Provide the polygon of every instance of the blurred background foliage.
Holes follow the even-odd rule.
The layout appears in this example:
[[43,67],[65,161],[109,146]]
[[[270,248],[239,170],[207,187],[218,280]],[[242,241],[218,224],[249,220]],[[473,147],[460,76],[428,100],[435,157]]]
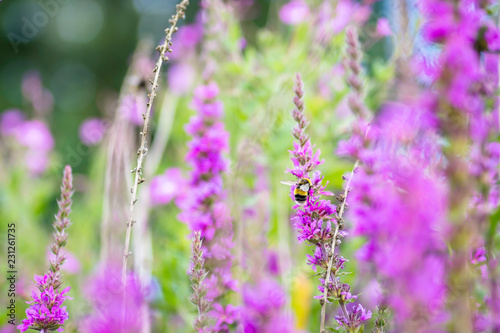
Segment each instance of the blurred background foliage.
[[[107,157],[105,145],[85,146],[79,137],[79,128],[86,118],[97,117],[112,122],[117,108],[118,97],[135,50],[142,40],[160,41],[175,7],[175,0],[96,1],[92,0],[38,1],[32,0],[2,0],[0,4],[1,30],[0,45],[0,112],[19,108],[29,119],[42,118],[49,126],[56,145],[50,155],[49,166],[40,176],[29,175],[18,147],[12,148],[11,143],[3,142],[0,169],[0,212],[2,249],[6,248],[6,223],[15,222],[17,227],[17,258],[18,278],[17,319],[23,319],[25,307],[23,300],[29,291],[33,274],[41,274],[47,269],[47,247],[51,239],[52,218],[56,211],[63,165],[69,164],[73,167],[76,188],[67,250],[74,256],[75,267],[64,275],[65,283],[72,287],[71,295],[74,299],[68,303],[70,319],[65,332],[77,332],[77,322],[90,310],[81,292],[88,278],[97,268],[100,256],[103,197]],[[291,165],[288,153],[292,146],[291,128],[294,124],[291,116],[294,73],[301,72],[305,83],[307,115],[311,121],[308,131],[325,161],[320,168],[332,191],[337,192],[342,188],[342,176],[352,168],[352,162],[337,158],[334,153],[337,141],[347,135],[352,116],[347,109],[345,97],[348,91],[343,79],[341,65],[345,47],[343,30],[320,42],[314,34],[318,32],[310,20],[294,26],[282,24],[278,14],[285,1],[248,0],[239,14],[224,18],[226,25],[221,36],[215,38],[218,46],[217,67],[213,79],[218,83],[225,108],[225,125],[230,134],[230,150],[231,171],[226,178],[235,218],[243,207],[256,204],[253,196],[230,191],[235,181],[242,181],[244,187],[269,188],[270,229],[267,235],[270,247],[291,260],[288,266],[283,263],[281,281],[291,296],[290,310],[294,311],[297,328],[311,330],[319,325],[319,303],[311,298],[316,292],[317,282],[305,262],[309,247],[297,244],[295,232],[289,221],[292,204],[287,189],[278,182],[290,177],[283,171]],[[149,213],[148,223],[152,236],[154,289],[150,297],[155,332],[189,332],[194,310],[187,300],[190,293],[189,281],[186,273],[189,262],[190,244],[188,228],[177,220],[178,209],[173,204],[155,205]],[[161,105],[171,103],[176,110],[171,133],[159,166],[153,173],[160,174],[172,166],[188,171],[184,161],[189,138],[183,128],[193,113],[190,105],[193,90],[180,94],[171,93],[166,74],[162,74],[152,127],[153,142],[157,134]],[[377,37],[364,44],[365,57],[363,61],[368,91],[366,102],[375,111],[388,92],[388,82],[392,76],[391,37]],[[34,71],[38,73],[43,85],[53,96],[53,107],[42,115],[37,114],[22,92],[23,78]],[[252,157],[267,171],[269,184],[258,184],[254,174],[245,169],[246,152],[241,146],[249,142],[260,147],[260,153]],[[361,41],[373,37],[376,21],[390,12],[388,3],[379,1],[361,26]],[[356,264],[354,253],[363,241],[349,237],[342,248],[343,256],[352,259],[345,270],[353,271]],[[201,83],[204,60],[198,49],[190,63],[195,69],[195,82]],[[56,3],[53,16],[35,26],[42,4]],[[196,23],[199,4],[193,1],[181,26]],[[1,278],[0,305],[6,304],[7,286]],[[135,126],[131,162],[138,143],[139,126]],[[311,8],[320,8],[320,1],[312,1]],[[143,51],[156,58],[152,48]],[[0,327],[6,322],[6,316],[1,316]],[[354,281],[354,275],[347,275],[350,284]],[[23,39],[31,28],[32,37]]]

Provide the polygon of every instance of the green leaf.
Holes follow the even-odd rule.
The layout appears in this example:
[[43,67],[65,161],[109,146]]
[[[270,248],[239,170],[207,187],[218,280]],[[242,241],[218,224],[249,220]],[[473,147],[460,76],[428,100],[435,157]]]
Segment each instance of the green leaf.
[[327,297],[327,300],[330,302],[336,302],[340,300],[340,298],[336,297]]
[[496,234],[497,227],[499,222],[500,222],[500,207],[498,207],[495,211],[490,217],[490,222],[489,229],[487,235],[487,240],[489,240],[489,242],[492,242]]

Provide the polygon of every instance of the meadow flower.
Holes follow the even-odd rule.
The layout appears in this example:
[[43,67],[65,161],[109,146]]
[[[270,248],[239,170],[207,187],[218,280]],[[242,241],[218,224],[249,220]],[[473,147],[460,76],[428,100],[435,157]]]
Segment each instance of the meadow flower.
[[53,280],[52,271],[43,276],[39,276],[35,275],[35,284],[39,290],[39,293],[33,292],[31,296],[33,300],[26,303],[30,304],[30,306],[26,311],[27,318],[22,320],[22,324],[17,327],[23,332],[29,329],[32,329],[47,333],[56,330],[62,333],[63,329],[63,325],[68,318],[68,314],[65,306],[62,305],[64,301],[71,298],[65,295],[70,289],[70,286],[61,291],[55,289],[51,282]]
[[172,64],[169,68],[167,78],[170,91],[176,94],[181,95],[188,93],[191,89],[195,81],[196,77],[196,72],[195,68],[191,65],[187,63],[181,62]]
[[346,326],[349,328],[355,328],[359,327],[366,321],[371,318],[371,311],[364,309],[361,304],[356,304],[358,305],[353,306],[351,311],[349,313],[347,319],[343,313],[335,317],[338,323],[342,326]]
[[[223,106],[221,102],[216,100],[219,90],[216,84],[212,82],[198,87],[194,91],[192,106],[197,112],[186,127],[186,132],[192,136],[192,140],[188,144],[189,150],[186,156],[186,160],[192,168],[189,181],[190,195],[179,201],[179,205],[182,210],[179,219],[188,224],[193,232],[200,231],[204,238],[204,246],[203,250],[206,261],[206,267],[212,274],[204,281],[208,291],[207,298],[219,304],[219,300],[227,291],[236,290],[236,282],[232,276],[231,270],[233,257],[231,250],[234,245],[232,239],[233,234],[232,223],[229,210],[225,203],[226,195],[222,182],[222,174],[227,172],[228,164],[223,154],[228,151],[228,135],[221,120],[223,115]],[[229,321],[233,320],[233,314],[236,310],[228,305],[225,310],[210,311],[210,315],[214,320],[216,324],[215,328],[224,332],[228,330]]]
[[[340,206],[335,206],[328,200],[321,199],[321,195],[330,196],[334,194],[324,190],[327,185],[322,185],[323,179],[320,172],[313,170],[324,161],[319,160],[319,149],[315,154],[309,136],[304,132],[309,123],[304,114],[305,109],[303,99],[303,84],[299,73],[296,78],[294,103],[296,107],[291,113],[297,124],[292,130],[292,134],[295,138],[294,148],[290,153],[294,168],[286,170],[298,179],[307,178],[311,180],[311,186],[307,199],[302,208],[298,205],[294,206],[296,213],[292,220],[298,232],[298,243],[306,241],[315,247],[314,256],[308,256],[307,262],[316,271],[319,266],[323,270],[322,275],[328,279],[321,278],[318,288],[322,295],[314,297],[319,299],[322,306],[320,331],[325,329],[325,319],[326,303],[330,300],[338,301],[342,311],[346,312],[345,303],[357,297],[350,293],[350,286],[346,284],[341,284],[337,274],[343,266],[345,259],[335,254],[335,247],[340,243],[340,239],[346,235],[342,216],[345,205],[345,193],[341,199],[339,195]],[[364,321],[360,319],[354,322],[349,322],[350,327],[358,329]],[[290,194],[292,199],[295,187],[292,186]],[[352,319],[348,316],[347,320]]]
[[20,144],[33,150],[48,151],[52,150],[54,146],[54,140],[49,128],[46,123],[38,120],[29,120],[31,121],[26,121],[21,124],[16,131],[15,135]]
[[27,169],[31,175],[37,176],[43,174],[47,168],[49,164],[49,156],[48,152],[42,151],[33,150],[29,150],[24,153],[24,163]]
[[44,122],[37,120],[21,121],[20,115],[15,113],[9,113],[4,119],[4,124],[10,128],[7,131],[8,135],[13,135],[18,143],[27,148],[24,152],[24,163],[30,174],[36,176],[42,174],[46,169],[49,163],[49,155],[54,146],[54,139],[48,127]]
[[176,61],[182,61],[182,58],[186,57],[194,53],[194,50],[201,41],[203,37],[203,26],[201,23],[200,18],[198,15],[196,22],[192,24],[187,24],[182,27],[179,31],[173,38],[172,43],[176,45],[176,49],[171,53],[171,58]]
[[153,178],[151,182],[150,189],[150,195],[151,201],[153,205],[163,205],[168,203],[177,197],[181,198],[185,197],[184,193],[188,190],[186,181],[183,177],[181,170],[177,168],[168,168],[164,174],[158,175]]
[[11,109],[3,112],[0,116],[0,133],[5,136],[9,136],[15,134],[19,126],[25,121],[25,117],[23,112],[17,109]]
[[239,313],[237,308],[230,304],[225,307],[218,303],[215,303],[212,305],[213,309],[210,315],[216,319],[215,324],[213,328],[216,331],[228,331],[230,325],[234,324],[238,317]]
[[379,36],[383,37],[392,35],[391,27],[387,18],[379,18],[376,25],[376,34]]
[[248,333],[269,333],[273,332],[286,333],[290,333],[295,332],[292,321],[285,314],[283,310],[286,304],[286,296],[280,285],[271,278],[264,278],[257,281],[253,284],[249,283],[243,287],[243,303],[241,307],[241,321],[243,332]]
[[61,249],[66,245],[67,239],[67,235],[66,230],[71,224],[68,217],[71,211],[72,197],[73,192],[72,187],[72,174],[70,166],[66,166],[63,177],[63,183],[61,187],[61,197],[58,201],[59,210],[55,217],[53,224],[54,230],[54,243],[50,245],[51,252],[55,255],[54,259],[49,260],[49,272],[42,276],[35,275],[34,280],[37,287],[40,293],[32,292],[32,301],[26,302],[30,305],[26,312],[26,317],[18,327],[23,332],[29,329],[32,329],[47,333],[54,330],[63,331],[64,324],[68,317],[66,307],[62,305],[65,300],[70,299],[65,294],[71,289],[69,287],[59,290],[62,284],[60,270],[66,259]]
[[90,146],[96,145],[100,143],[104,137],[107,127],[106,121],[102,119],[96,118],[89,118],[83,122],[80,126],[79,131],[79,135],[80,139],[85,145]]
[[93,313],[85,317],[79,325],[81,331],[92,333],[131,333],[140,331],[142,320],[142,313],[141,308],[145,301],[144,294],[141,288],[140,283],[136,276],[132,273],[128,274],[124,285],[121,277],[121,273],[117,266],[111,263],[107,268],[102,267],[96,275],[89,280],[85,288],[85,292],[93,307]]
[[370,129],[370,140],[364,148],[359,149],[357,155],[360,159],[362,166],[352,181],[350,216],[355,224],[355,233],[366,237],[367,243],[358,253],[358,259],[365,262],[371,262],[375,268],[383,287],[389,288],[384,295],[386,302],[391,305],[397,327],[411,331],[412,315],[418,312],[420,318],[429,318],[419,324],[422,328],[439,323],[437,319],[444,304],[445,288],[444,264],[442,259],[445,253],[445,246],[441,239],[445,230],[445,222],[447,187],[443,182],[439,167],[434,130],[432,114],[425,114],[429,110],[407,107],[397,103],[386,106]]
[[292,0],[286,4],[282,6],[279,12],[279,17],[282,22],[289,25],[296,25],[305,21],[309,14],[309,8],[306,2],[301,0]]
[[[440,44],[439,65],[435,69],[433,80],[435,91],[429,94],[433,100],[430,109],[439,119],[438,128],[448,143],[442,150],[446,164],[443,169],[449,187],[448,210],[449,229],[445,237],[452,252],[447,264],[446,270],[449,288],[452,295],[448,306],[451,314],[450,325],[452,330],[472,331],[473,325],[474,309],[468,305],[473,294],[474,279],[470,267],[470,254],[477,241],[486,230],[488,212],[486,202],[482,203],[477,197],[489,197],[489,189],[492,179],[498,179],[496,170],[484,179],[479,175],[488,174],[481,160],[487,160],[489,155],[487,148],[488,142],[496,140],[498,128],[498,117],[490,115],[490,108],[486,101],[492,98],[488,90],[480,87],[488,87],[488,82],[495,81],[494,74],[485,72],[489,61],[487,54],[483,57],[483,52],[488,51],[488,41],[495,47],[495,30],[488,31],[493,23],[484,5],[473,5],[466,0],[455,4],[429,0],[423,2],[422,11],[427,22],[424,36],[428,41]],[[490,284],[490,293],[495,299],[498,294],[496,287],[491,287],[497,284],[493,276]],[[490,312],[496,313],[500,308],[496,299],[490,306]],[[494,68],[499,66],[496,58]],[[470,153],[471,159],[465,158]],[[500,329],[500,325],[493,329]]]
[[145,94],[141,93],[134,94],[130,94],[125,96],[121,101],[119,107],[119,111],[124,118],[129,120],[133,124],[138,126],[143,123],[143,114],[145,114],[147,101]]

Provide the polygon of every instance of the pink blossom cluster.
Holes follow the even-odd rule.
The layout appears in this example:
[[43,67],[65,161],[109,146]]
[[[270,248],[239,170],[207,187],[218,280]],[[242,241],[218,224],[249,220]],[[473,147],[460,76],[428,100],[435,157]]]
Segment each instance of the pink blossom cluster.
[[233,257],[230,251],[233,247],[232,234],[232,224],[229,210],[225,201],[227,196],[226,191],[223,187],[223,175],[228,169],[228,163],[224,156],[228,149],[228,135],[221,120],[223,116],[223,103],[217,99],[219,92],[218,86],[212,82],[206,85],[199,86],[195,91],[192,106],[198,112],[191,119],[186,128],[187,133],[192,136],[192,140],[188,143],[189,151],[186,157],[187,162],[192,168],[189,181],[189,194],[184,200],[180,200],[179,205],[182,210],[179,219],[189,225],[192,231],[201,231],[207,268],[211,273],[204,282],[208,291],[207,298],[214,302],[211,314],[215,321],[215,330],[226,333],[237,317],[237,310],[230,304],[224,307],[220,302],[223,295],[227,292],[236,289],[236,282],[232,276],[231,270]]

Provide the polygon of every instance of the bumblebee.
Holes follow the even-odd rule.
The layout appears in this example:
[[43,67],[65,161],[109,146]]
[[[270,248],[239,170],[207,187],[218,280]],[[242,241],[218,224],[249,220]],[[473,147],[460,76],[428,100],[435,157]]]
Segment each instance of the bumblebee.
[[296,203],[302,205],[304,205],[309,195],[310,190],[312,187],[312,183],[310,179],[306,178],[302,178],[295,182],[291,181],[281,181],[282,184],[290,186],[296,186],[294,190],[294,198]]

